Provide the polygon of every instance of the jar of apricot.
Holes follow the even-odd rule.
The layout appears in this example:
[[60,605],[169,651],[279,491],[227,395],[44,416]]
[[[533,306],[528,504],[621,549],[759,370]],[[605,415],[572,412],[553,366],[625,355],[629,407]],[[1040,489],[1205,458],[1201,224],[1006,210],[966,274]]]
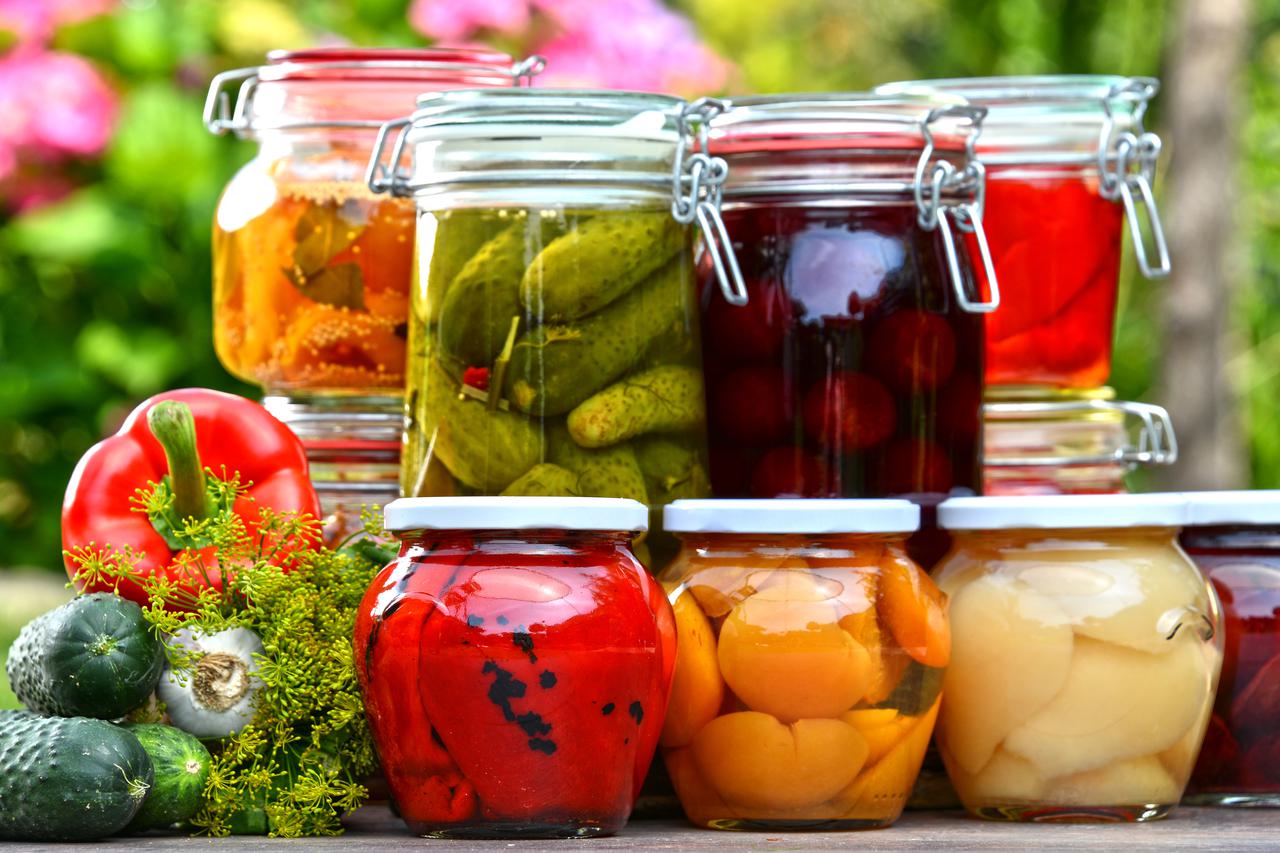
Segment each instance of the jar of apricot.
[[677,614],[678,650],[670,702],[660,745],[686,817],[696,825],[721,829],[849,829],[883,827],[897,819],[912,788],[933,729],[950,643],[945,598],[906,553],[905,540],[919,525],[919,508],[905,500],[680,500],[665,508],[665,527],[683,540],[681,552],[661,576]]
[[942,685],[946,700],[939,721],[938,748],[963,804],[973,814],[990,819],[1142,821],[1166,816],[1180,800],[1205,733],[1223,654],[1218,598],[1175,539],[1187,516],[1187,502],[1179,495],[1140,495],[1076,495],[958,498],[941,503],[938,522],[954,536],[953,550],[934,571],[939,587],[949,596],[954,651]]

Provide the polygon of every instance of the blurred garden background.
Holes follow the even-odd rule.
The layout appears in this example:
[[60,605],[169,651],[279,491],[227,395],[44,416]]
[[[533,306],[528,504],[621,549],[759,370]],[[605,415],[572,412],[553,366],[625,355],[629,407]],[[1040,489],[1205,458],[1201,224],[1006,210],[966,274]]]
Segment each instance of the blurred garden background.
[[[1146,282],[1126,272],[1113,381],[1119,397],[1169,404],[1184,445],[1184,461],[1162,486],[1280,486],[1280,120],[1280,0],[1089,0],[673,0],[64,0],[0,0],[0,567],[60,570],[59,509],[68,476],[77,458],[141,399],[167,387],[204,385],[251,394],[216,363],[211,342],[209,245],[212,213],[220,189],[251,153],[251,143],[206,134],[199,116],[208,81],[219,70],[261,63],[266,50],[319,44],[400,45],[485,42],[518,54],[539,52],[551,61],[541,83],[663,90],[686,94],[864,89],[887,80],[926,76],[1087,72],[1159,76],[1176,84],[1157,98],[1151,116],[1175,171],[1203,142],[1212,170],[1171,189],[1165,173],[1157,184],[1170,225],[1175,265],[1195,272],[1169,282]],[[1213,229],[1177,214],[1207,203]],[[1181,376],[1172,352],[1194,359],[1195,376]],[[1221,334],[1203,327],[1221,315]],[[1179,315],[1201,326],[1183,331]]]

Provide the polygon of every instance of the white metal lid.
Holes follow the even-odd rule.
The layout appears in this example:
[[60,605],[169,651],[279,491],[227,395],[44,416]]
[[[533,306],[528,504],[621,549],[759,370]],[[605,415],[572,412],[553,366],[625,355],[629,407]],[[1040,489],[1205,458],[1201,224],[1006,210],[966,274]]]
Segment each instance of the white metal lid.
[[1241,490],[1237,491],[1208,491],[1183,493],[1188,503],[1188,525],[1219,525],[1280,524],[1280,490]]
[[669,532],[754,533],[768,534],[909,533],[920,529],[920,507],[906,500],[826,499],[776,499],[754,500],[711,499],[707,500],[677,500],[664,509],[664,526]]
[[1152,527],[1181,527],[1187,523],[1187,501],[1181,493],[1154,493],[1148,494],[1062,495],[951,498],[938,506],[938,523],[941,528],[954,530],[1039,529],[1072,529]]
[[648,511],[645,505],[630,499],[578,497],[465,497],[434,497],[400,498],[387,505],[384,511],[385,527],[392,532],[423,530],[570,530],[612,532],[646,531],[648,526]]

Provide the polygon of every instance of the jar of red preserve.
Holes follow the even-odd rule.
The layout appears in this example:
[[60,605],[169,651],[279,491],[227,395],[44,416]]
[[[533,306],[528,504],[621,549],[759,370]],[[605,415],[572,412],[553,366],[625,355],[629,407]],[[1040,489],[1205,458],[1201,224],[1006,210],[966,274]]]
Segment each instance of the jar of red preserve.
[[704,362],[707,370],[712,488],[717,497],[910,497],[933,504],[947,495],[979,491],[983,317],[999,304],[994,274],[987,275],[988,292],[976,282],[963,234],[971,231],[983,245],[980,209],[983,175],[971,152],[984,110],[941,99],[835,94],[740,99],[712,123],[709,148],[730,163],[723,201],[724,218],[746,282],[748,304],[738,307],[721,298],[713,276],[703,275]]
[[1181,535],[1181,544],[1217,590],[1224,611],[1226,648],[1223,669],[1209,727],[1188,791],[1189,801],[1199,804],[1258,806],[1280,806],[1280,491],[1188,492],[1190,522]]
[[1107,494],[1127,491],[1125,477],[1140,466],[1171,465],[1178,459],[1176,437],[1167,411],[1153,404],[1115,400],[1114,390],[1108,387],[1089,389],[1039,389],[1032,387],[1002,387],[988,390],[984,407],[984,493],[990,495]]
[[541,68],[539,58],[517,64],[505,53],[478,49],[392,49],[322,48],[297,51],[273,51],[264,66],[223,72],[213,79],[205,106],[204,123],[215,134],[232,133],[257,143],[257,153],[231,179],[218,203],[213,232],[215,345],[220,361],[234,376],[263,388],[265,406],[294,430],[307,446],[312,476],[335,539],[360,526],[359,507],[396,498],[415,220],[412,201],[374,195],[363,178],[381,123],[401,114],[423,92],[468,87],[513,87]]
[[[1120,256],[1126,219],[1138,266],[1149,279],[1169,273],[1169,257],[1151,186],[1161,139],[1143,128],[1144,112],[1160,84],[1154,79],[1111,76],[1045,76],[938,80],[888,84],[878,91],[955,94],[989,109],[977,150],[988,175],[984,220],[1003,295],[1002,310],[990,318],[986,330],[986,378],[989,385],[1101,386],[1109,376]],[[1143,241],[1142,219],[1148,222],[1151,246]]]
[[675,660],[675,619],[662,589],[630,552],[631,536],[646,528],[648,512],[644,504],[622,498],[402,498],[386,507],[386,526],[402,540],[399,555],[371,584],[356,619],[354,654],[375,743],[399,812],[414,833],[430,837],[575,837],[612,834],[626,822],[661,733]]

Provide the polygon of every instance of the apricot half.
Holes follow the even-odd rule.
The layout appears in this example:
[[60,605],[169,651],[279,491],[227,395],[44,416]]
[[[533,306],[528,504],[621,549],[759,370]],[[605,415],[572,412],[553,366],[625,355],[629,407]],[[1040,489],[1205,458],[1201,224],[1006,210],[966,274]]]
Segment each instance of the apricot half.
[[679,596],[674,603],[677,637],[676,661],[667,713],[660,742],[663,747],[683,747],[691,741],[698,730],[717,715],[724,697],[724,686],[717,662],[716,641],[709,622],[692,595],[686,593]]
[[695,737],[691,747],[697,769],[729,805],[749,810],[792,810],[823,803],[845,788],[861,771],[869,749],[866,742],[856,729],[841,720],[801,719],[787,726],[768,714],[750,711],[722,715],[704,726]]
[[951,634],[946,612],[945,597],[930,578],[916,567],[899,549],[887,548],[882,559],[879,593],[881,613],[895,640],[910,656],[923,665],[933,667],[945,667],[951,656]]
[[836,794],[834,801],[846,819],[890,822],[899,816],[914,785],[932,734],[940,703],[936,702],[920,717],[903,719],[911,725],[894,745],[883,757]]
[[706,781],[698,769],[689,748],[664,750],[663,757],[667,770],[687,818],[693,823],[706,826],[712,821],[738,817],[735,812]]
[[825,585],[833,583],[798,572],[789,574],[736,606],[725,619],[720,630],[718,650],[720,672],[731,691],[749,707],[788,722],[806,718],[835,717],[859,702],[869,689],[874,673],[868,650],[838,625],[836,606],[828,600]]

